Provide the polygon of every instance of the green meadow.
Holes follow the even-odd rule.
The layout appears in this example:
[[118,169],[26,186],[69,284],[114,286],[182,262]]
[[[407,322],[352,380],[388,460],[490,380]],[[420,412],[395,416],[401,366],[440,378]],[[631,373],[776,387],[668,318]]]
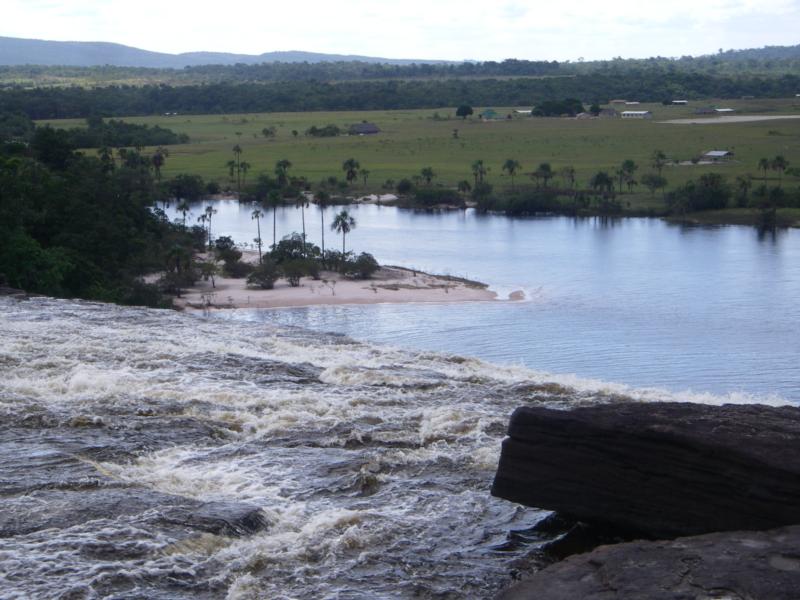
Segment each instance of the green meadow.
[[[387,179],[397,180],[418,174],[423,167],[432,167],[437,176],[433,183],[448,185],[472,178],[470,164],[481,158],[489,169],[488,179],[496,188],[511,184],[509,177],[502,172],[501,164],[510,157],[523,165],[515,181],[521,182],[543,162],[550,162],[554,170],[571,164],[576,170],[578,183],[582,188],[597,170],[613,171],[627,158],[639,164],[638,176],[650,169],[650,156],[656,148],[664,151],[670,160],[688,161],[710,150],[731,150],[736,158],[724,164],[667,166],[663,173],[672,187],[709,171],[721,172],[732,179],[738,175],[763,176],[757,169],[757,160],[782,154],[793,167],[800,167],[800,119],[699,125],[661,123],[667,119],[695,118],[694,109],[705,106],[732,107],[738,115],[800,115],[800,99],[779,100],[693,101],[687,106],[664,106],[660,104],[616,105],[617,110],[651,110],[655,117],[651,120],[587,119],[513,117],[507,120],[482,122],[476,116],[484,107],[475,107],[475,116],[465,120],[455,117],[455,108],[358,112],[317,112],[131,117],[125,121],[162,126],[190,136],[191,143],[169,147],[170,153],[163,171],[165,178],[180,173],[195,173],[228,187],[231,183],[225,163],[233,158],[232,147],[237,144],[243,148],[241,159],[252,165],[246,180],[251,181],[261,172],[272,172],[275,162],[285,158],[292,162],[291,174],[306,176],[312,183],[331,175],[342,177],[341,163],[352,156],[369,172],[366,188],[359,182],[360,189],[378,191]],[[364,121],[375,123],[382,131],[377,135],[318,138],[303,135],[308,127],[334,124],[342,128]],[[57,127],[82,126],[81,120],[49,121]],[[640,186],[634,196],[645,206],[650,194]],[[275,137],[266,139],[260,132],[267,127],[276,127]],[[493,107],[501,116],[513,112],[511,108]],[[777,173],[768,172],[767,177],[777,183]],[[797,181],[787,175],[784,180],[794,186]]]

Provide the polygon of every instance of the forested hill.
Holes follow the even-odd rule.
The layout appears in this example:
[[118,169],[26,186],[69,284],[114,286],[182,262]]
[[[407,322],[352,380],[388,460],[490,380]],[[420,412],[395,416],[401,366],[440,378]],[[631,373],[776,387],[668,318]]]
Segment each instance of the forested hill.
[[381,110],[446,107],[467,104],[478,106],[530,106],[545,100],[572,98],[601,103],[617,97],[648,101],[661,101],[679,97],[684,99],[793,96],[800,87],[800,75],[765,76],[721,77],[692,73],[669,72],[665,70],[641,70],[624,77],[602,73],[563,77],[535,78],[395,80],[329,83],[313,81],[237,84],[226,83],[195,86],[130,86],[11,89],[0,92],[0,112],[21,113],[35,119],[88,117],[94,115],[107,117],[162,114],[169,112],[188,114],[339,110]]
[[257,55],[238,54],[219,52],[195,52],[172,54],[149,51],[119,44],[103,42],[69,42],[0,37],[0,65],[14,66],[19,65],[70,66],[88,67],[108,65],[127,67],[140,67],[181,69],[187,66],[202,65],[222,65],[267,63],[279,61],[288,63],[301,62],[331,62],[356,61],[368,63],[403,64],[426,62],[422,60],[377,58],[364,56],[329,54],[295,51],[269,52]]

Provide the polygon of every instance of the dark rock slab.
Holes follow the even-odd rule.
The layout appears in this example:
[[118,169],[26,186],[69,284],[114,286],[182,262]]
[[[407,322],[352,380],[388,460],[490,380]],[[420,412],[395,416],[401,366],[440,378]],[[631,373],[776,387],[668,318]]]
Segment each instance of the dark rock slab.
[[587,407],[566,411],[527,407],[518,409],[513,413],[492,490],[493,495],[527,505],[558,511],[583,521],[626,529],[643,537],[664,538],[743,529],[759,530],[800,523],[800,408],[756,405],[727,405],[720,407],[683,403],[627,403]]
[[221,535],[237,536],[251,534],[266,528],[268,524],[264,514],[259,508],[252,505],[234,502],[210,502],[197,506],[174,506],[163,513],[162,518],[165,522],[182,525],[188,528]]
[[658,542],[642,541],[600,547],[589,553],[576,555],[546,568],[528,579],[513,585],[498,596],[498,600],[776,600],[797,600],[800,596],[800,525],[762,532],[725,532]]

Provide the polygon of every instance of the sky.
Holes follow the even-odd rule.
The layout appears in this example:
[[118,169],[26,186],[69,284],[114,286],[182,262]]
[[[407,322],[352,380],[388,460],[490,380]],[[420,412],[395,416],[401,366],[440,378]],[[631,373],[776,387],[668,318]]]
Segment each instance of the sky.
[[200,50],[252,54],[280,50],[297,50],[394,58],[500,60],[505,58],[567,60],[711,54],[719,50],[800,44],[800,0],[648,0],[605,2],[574,0],[567,2],[536,2],[532,0],[376,0],[346,3],[317,0],[278,3],[273,0],[238,0],[234,2],[212,2],[176,0],[2,0],[1,36],[70,41],[109,41],[155,51],[174,53]]

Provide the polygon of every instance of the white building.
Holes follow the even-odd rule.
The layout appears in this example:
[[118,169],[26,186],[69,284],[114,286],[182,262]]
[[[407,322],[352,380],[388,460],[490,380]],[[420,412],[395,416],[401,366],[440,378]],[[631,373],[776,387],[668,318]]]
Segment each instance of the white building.
[[674,105],[686,105],[688,104],[688,100],[672,100],[671,104],[672,103]]
[[622,111],[621,116],[624,119],[652,119],[653,116],[651,111]]

